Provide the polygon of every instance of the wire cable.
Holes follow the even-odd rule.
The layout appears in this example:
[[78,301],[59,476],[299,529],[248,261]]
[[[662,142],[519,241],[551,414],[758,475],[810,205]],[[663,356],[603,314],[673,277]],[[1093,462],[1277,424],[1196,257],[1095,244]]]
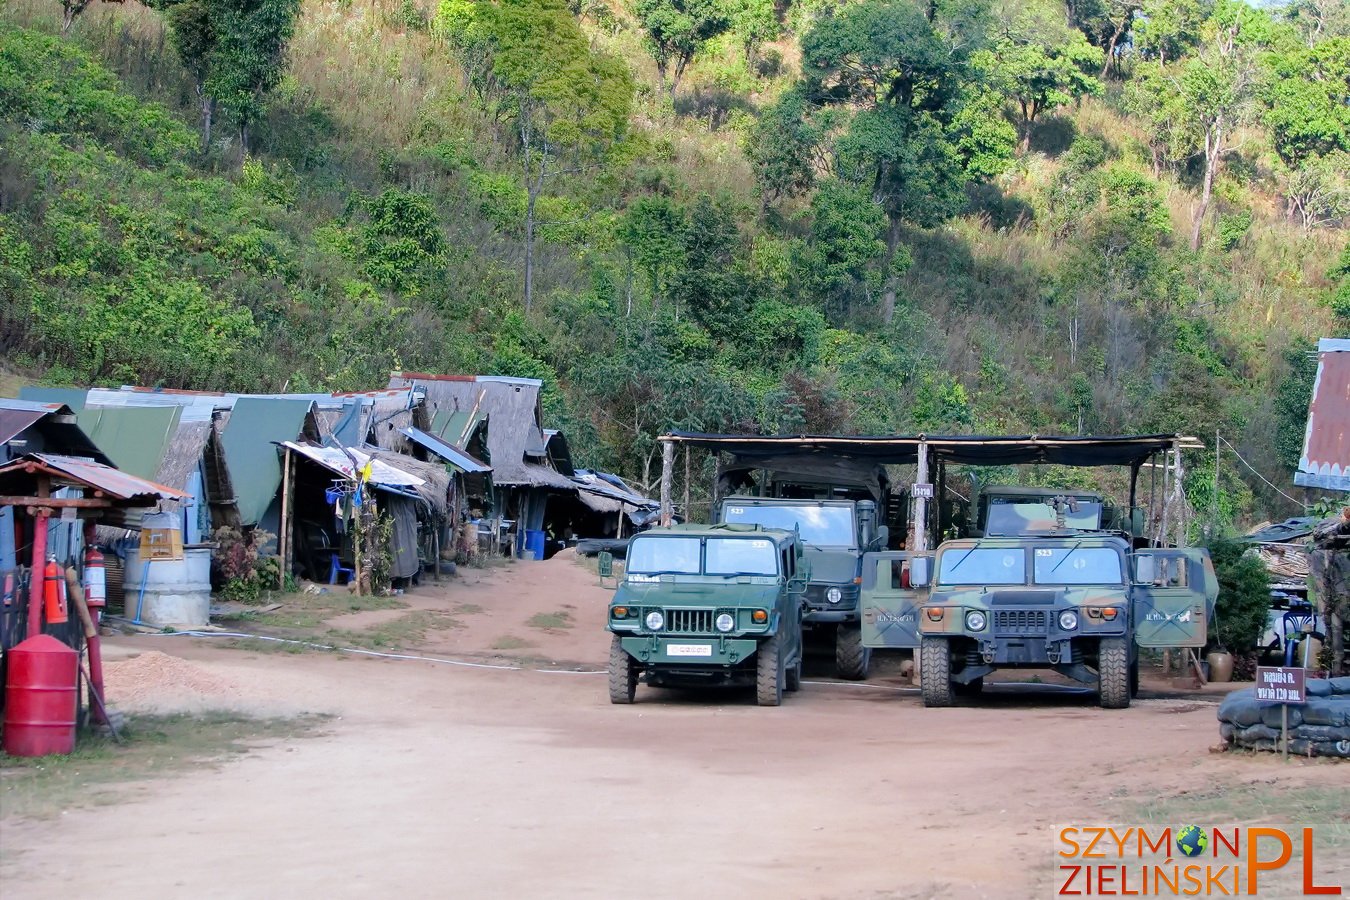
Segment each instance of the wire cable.
[[1228,447],[1238,459],[1245,466],[1263,482],[1277,493],[1298,506],[1306,509],[1306,504],[1302,501],[1296,499],[1283,491],[1264,476],[1248,462],[1242,456],[1232,444],[1228,440],[1216,435],[1219,441]]

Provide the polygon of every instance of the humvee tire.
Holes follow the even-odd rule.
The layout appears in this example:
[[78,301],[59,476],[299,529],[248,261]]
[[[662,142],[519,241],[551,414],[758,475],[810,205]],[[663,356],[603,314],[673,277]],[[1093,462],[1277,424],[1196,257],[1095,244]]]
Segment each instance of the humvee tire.
[[620,636],[615,634],[612,638],[608,666],[608,686],[610,702],[614,704],[631,704],[634,700],[639,674],[636,662],[629,653],[623,649]]
[[871,648],[863,647],[860,624],[855,623],[841,623],[836,630],[836,667],[839,677],[849,680],[866,680],[870,666]]
[[951,649],[948,639],[924,636],[921,642],[920,680],[923,700],[926,707],[949,707],[954,705],[955,699],[950,678],[951,672]]
[[802,682],[804,651],[799,654],[796,664],[786,672],[785,690],[791,692],[796,692],[800,690]]
[[1123,637],[1101,638],[1098,651],[1099,700],[1100,707],[1108,709],[1120,709],[1129,707],[1131,700],[1131,678],[1128,639]]
[[775,635],[760,645],[757,652],[755,685],[757,704],[761,706],[779,706],[782,702],[785,678],[785,672],[781,652],[779,635]]

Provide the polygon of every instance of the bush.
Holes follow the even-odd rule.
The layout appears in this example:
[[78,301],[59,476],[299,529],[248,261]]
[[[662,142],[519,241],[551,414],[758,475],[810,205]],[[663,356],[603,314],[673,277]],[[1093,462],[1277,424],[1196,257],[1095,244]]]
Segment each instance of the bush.
[[1229,649],[1240,657],[1256,647],[1267,625],[1270,602],[1268,575],[1264,566],[1246,544],[1229,538],[1215,538],[1208,547],[1219,582],[1219,591],[1211,638],[1211,644]]

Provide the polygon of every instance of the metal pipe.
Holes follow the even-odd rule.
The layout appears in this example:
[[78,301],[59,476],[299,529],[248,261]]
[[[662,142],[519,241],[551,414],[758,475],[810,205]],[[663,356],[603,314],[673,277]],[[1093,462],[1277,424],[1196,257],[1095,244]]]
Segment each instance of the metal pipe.
[[50,514],[50,510],[38,508],[33,515],[34,529],[33,538],[32,563],[29,588],[29,604],[27,614],[26,637],[31,638],[40,634],[42,625],[42,602],[44,583],[43,577],[47,542],[47,518]]

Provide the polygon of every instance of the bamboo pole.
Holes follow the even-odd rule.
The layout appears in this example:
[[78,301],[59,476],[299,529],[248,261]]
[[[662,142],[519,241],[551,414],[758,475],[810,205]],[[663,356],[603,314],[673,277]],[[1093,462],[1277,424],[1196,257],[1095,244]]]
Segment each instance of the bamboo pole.
[[686,444],[684,456],[684,497],[683,512],[685,521],[691,521],[692,518],[690,509],[691,501],[690,481],[691,473],[690,456],[691,448]]

